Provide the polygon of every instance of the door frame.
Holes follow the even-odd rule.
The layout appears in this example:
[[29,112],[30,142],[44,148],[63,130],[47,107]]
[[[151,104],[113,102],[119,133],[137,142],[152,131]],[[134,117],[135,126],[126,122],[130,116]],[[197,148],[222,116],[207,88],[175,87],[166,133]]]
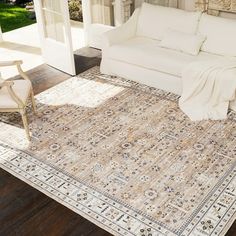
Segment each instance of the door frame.
[[[35,0],[34,3],[37,20],[38,29],[41,43],[42,56],[43,56],[45,63],[46,63],[60,70],[72,75],[76,75],[72,42],[71,29],[69,11],[68,6],[68,2],[64,0],[57,0],[56,2],[61,5],[61,11],[60,15],[63,19],[64,41],[63,43],[46,36],[46,24],[44,16],[43,9],[42,0]],[[53,47],[55,47],[55,51],[53,54]],[[56,55],[57,51],[59,54]]]

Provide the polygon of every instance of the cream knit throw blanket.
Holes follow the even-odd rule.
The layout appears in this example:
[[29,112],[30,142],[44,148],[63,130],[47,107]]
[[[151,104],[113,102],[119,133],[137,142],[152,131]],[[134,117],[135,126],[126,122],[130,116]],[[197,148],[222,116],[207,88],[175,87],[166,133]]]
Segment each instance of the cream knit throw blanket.
[[209,61],[200,61],[194,62],[187,66],[187,68],[183,71],[182,76],[183,90],[182,95],[179,101],[179,105],[182,111],[187,114],[189,118],[193,121],[208,119],[216,120],[221,119],[226,119],[230,101],[235,101],[236,97],[236,59],[224,59]]

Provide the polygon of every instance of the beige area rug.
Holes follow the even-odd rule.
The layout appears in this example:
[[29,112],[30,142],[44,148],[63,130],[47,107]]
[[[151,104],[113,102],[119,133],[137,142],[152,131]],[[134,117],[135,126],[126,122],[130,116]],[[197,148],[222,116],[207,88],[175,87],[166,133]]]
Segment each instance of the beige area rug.
[[1,116],[0,129],[0,166],[4,169],[42,192],[103,228],[116,235],[140,235],[144,236],[159,235],[224,235],[236,217],[236,114],[231,112],[226,121],[217,121],[191,122],[178,108],[176,96],[164,92],[115,77],[102,76],[99,72],[99,68],[95,67],[77,77],[72,78],[48,90],[37,96],[38,116],[30,115],[30,127],[33,134],[33,138],[31,144],[26,141],[23,128],[11,124],[20,123],[20,116],[5,114]]

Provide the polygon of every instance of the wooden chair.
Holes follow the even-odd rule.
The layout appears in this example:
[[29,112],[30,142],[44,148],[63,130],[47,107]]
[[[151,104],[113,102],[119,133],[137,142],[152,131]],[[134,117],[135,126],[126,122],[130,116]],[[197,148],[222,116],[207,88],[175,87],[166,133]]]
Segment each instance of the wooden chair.
[[24,127],[26,132],[27,138],[29,141],[30,139],[30,135],[27,118],[26,112],[26,108],[27,104],[29,98],[31,98],[33,110],[35,114],[36,112],[36,108],[33,91],[31,82],[27,75],[24,73],[21,67],[22,61],[19,60],[15,61],[0,61],[0,67],[11,66],[16,66],[19,73],[23,79],[24,80],[5,81],[1,79],[0,80],[0,112],[18,112],[21,114]]

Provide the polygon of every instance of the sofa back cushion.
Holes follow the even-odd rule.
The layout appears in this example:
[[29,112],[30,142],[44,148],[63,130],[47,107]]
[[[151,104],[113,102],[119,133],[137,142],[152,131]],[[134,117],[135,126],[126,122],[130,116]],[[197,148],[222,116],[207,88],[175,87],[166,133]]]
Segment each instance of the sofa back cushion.
[[150,4],[146,3],[143,3],[138,20],[137,26],[137,30],[136,35],[138,36],[142,36],[158,40],[162,40],[166,32],[169,28],[175,30],[185,33],[194,34],[197,32],[197,28],[199,23],[199,21],[201,14],[200,12],[189,12],[179,9],[160,6]]
[[201,50],[206,52],[211,53],[228,56],[236,56],[236,20],[232,19],[228,19],[220,17],[213,16],[205,14],[203,14],[200,20],[199,29],[199,33],[206,36],[206,39],[202,46]]

